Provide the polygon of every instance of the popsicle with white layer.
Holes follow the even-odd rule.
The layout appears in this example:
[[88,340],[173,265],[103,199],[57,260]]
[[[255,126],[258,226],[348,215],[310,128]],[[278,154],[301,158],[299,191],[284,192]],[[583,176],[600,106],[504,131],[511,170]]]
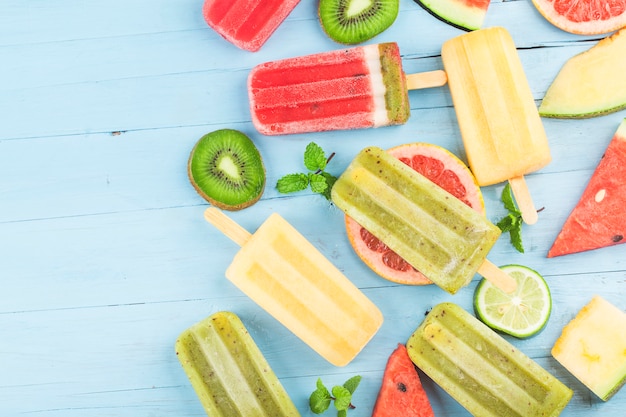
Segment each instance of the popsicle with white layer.
[[446,75],[442,70],[407,75],[403,72],[399,48],[395,42],[388,42],[326,52],[264,63],[253,68],[248,77],[248,88],[252,121],[259,132],[266,135],[278,135],[335,130],[379,127],[406,123],[410,114],[408,90],[440,86],[446,84]]
[[241,247],[226,271],[226,277],[255,302],[328,361],[337,366],[347,365],[366,345],[382,325],[383,317],[379,309],[340,271],[303,236],[283,218],[275,212],[252,235],[216,208],[210,207],[205,212],[205,218]]

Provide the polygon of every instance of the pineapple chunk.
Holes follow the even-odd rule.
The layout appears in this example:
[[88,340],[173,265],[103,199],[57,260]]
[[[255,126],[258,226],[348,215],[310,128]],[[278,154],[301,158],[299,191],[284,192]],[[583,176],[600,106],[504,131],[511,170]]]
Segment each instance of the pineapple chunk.
[[603,401],[606,401],[617,392],[626,381],[626,314],[599,296],[594,296],[590,302],[584,307],[580,311],[574,319],[564,327],[561,335],[557,340],[551,351],[553,357]]

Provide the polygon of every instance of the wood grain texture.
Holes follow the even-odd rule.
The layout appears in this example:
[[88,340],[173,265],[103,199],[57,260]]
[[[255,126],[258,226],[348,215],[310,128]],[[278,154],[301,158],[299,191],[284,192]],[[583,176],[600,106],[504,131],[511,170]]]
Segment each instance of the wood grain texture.
[[[447,87],[409,92],[412,114],[408,124],[388,128],[275,137],[259,136],[250,122],[246,86],[247,73],[257,63],[342,47],[325,37],[316,18],[316,2],[303,0],[258,53],[242,52],[222,39],[205,24],[201,14],[202,0],[113,0],[101,3],[75,0],[39,1],[3,0],[0,4],[0,266],[0,414],[4,416],[203,416],[203,411],[172,349],[178,333],[217,310],[229,310],[238,313],[304,417],[311,415],[306,402],[319,376],[328,384],[339,384],[355,374],[363,375],[351,416],[370,416],[386,360],[398,342],[405,342],[433,304],[451,300],[471,311],[473,291],[479,277],[453,297],[436,287],[403,287],[377,277],[355,256],[345,236],[342,213],[309,191],[285,197],[272,187],[281,175],[302,170],[301,154],[311,140],[336,155],[328,169],[338,175],[367,144],[387,147],[417,141],[435,143],[466,159]],[[238,247],[202,218],[206,205],[187,180],[186,165],[192,146],[204,133],[221,128],[238,128],[254,139],[266,163],[268,187],[259,203],[231,216],[247,230],[254,230],[274,211],[286,218],[379,306],[386,320],[380,331],[350,365],[340,369],[328,364],[229,283],[223,273]],[[488,257],[494,264],[524,264],[540,272],[549,282],[555,305],[545,331],[527,340],[508,339],[574,390],[574,397],[561,416],[623,417],[626,401],[624,390],[603,404],[549,355],[561,328],[597,293],[624,311],[626,307],[626,245],[552,259],[545,256],[626,112],[622,112],[587,120],[543,120],[553,156],[551,165],[525,177],[536,206],[542,209],[537,224],[523,227],[525,254],[518,253],[503,235]],[[492,2],[484,26],[506,26],[515,41],[537,104],[566,59],[593,46],[601,36],[587,37],[563,33],[545,21],[528,0]],[[401,0],[400,14],[393,26],[370,42],[398,41],[406,73],[441,69],[440,44],[462,32],[433,18],[411,0]],[[463,417],[469,414],[433,383],[421,375],[437,415]],[[499,199],[504,184],[482,188],[488,216],[494,222],[506,214]]]

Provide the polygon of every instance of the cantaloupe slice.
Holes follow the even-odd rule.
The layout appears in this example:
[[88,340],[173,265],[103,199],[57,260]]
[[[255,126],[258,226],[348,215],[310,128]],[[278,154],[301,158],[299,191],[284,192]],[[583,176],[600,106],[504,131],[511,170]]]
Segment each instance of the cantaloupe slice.
[[626,108],[626,27],[608,37],[603,39],[590,49],[569,59],[561,69],[547,91],[539,108],[540,115],[545,117],[562,118],[586,118],[598,116],[617,111]]
[[601,399],[605,401],[611,398],[626,382],[626,314],[600,296],[594,296],[590,302],[580,310],[576,317],[564,327],[561,335],[557,340],[551,351],[554,358]]

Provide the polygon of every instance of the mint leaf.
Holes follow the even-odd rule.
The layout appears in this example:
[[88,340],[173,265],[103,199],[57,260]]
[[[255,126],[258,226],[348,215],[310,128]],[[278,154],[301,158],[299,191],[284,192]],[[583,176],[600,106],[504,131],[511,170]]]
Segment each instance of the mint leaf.
[[309,405],[312,412],[316,414],[320,414],[326,411],[329,407],[331,401],[334,401],[334,405],[337,412],[337,417],[347,417],[347,411],[356,407],[351,403],[352,395],[358,386],[361,380],[361,376],[356,376],[349,379],[341,386],[337,385],[332,388],[332,396],[322,382],[319,377],[316,384],[316,389],[311,395],[309,399]]
[[309,179],[307,175],[302,173],[297,173],[293,174],[288,174],[284,176],[277,181],[276,187],[280,193],[289,193],[294,192],[301,191],[307,188],[309,184]]
[[335,398],[334,405],[337,410],[347,410],[351,403],[351,399],[352,395],[349,390],[342,386],[333,386],[332,393]]
[[328,184],[326,178],[321,174],[310,174],[309,176],[309,180],[312,191],[318,193],[324,193],[324,191],[328,188]]
[[322,172],[322,174],[326,180],[327,186],[327,187],[322,194],[326,199],[330,201],[331,199],[331,190],[334,184],[337,180],[337,177],[333,176],[333,175],[326,172]]
[[510,213],[505,217],[503,218],[497,223],[497,227],[500,228],[503,233],[509,232],[512,229],[517,226],[518,219],[514,214]]
[[514,213],[521,214],[516,205],[514,201],[514,198],[509,183],[507,183],[504,188],[502,194],[501,199],[504,205],[504,206],[509,212]]
[[304,154],[304,165],[310,171],[307,173],[301,173],[289,174],[282,177],[277,181],[276,187],[279,192],[284,194],[306,190],[310,186],[313,192],[323,195],[327,200],[331,201],[331,196],[330,192],[337,178],[331,174],[327,173],[325,170],[328,163],[333,157],[334,153],[327,157],[321,147],[313,142],[307,145]]
[[524,250],[522,242],[521,231],[521,219],[520,221],[520,226],[516,228],[514,228],[509,231],[511,244],[521,253],[524,253]]
[[360,383],[361,379],[361,375],[357,375],[347,380],[343,385],[343,387],[347,389],[352,395]]
[[318,170],[323,171],[326,167],[327,163],[327,159],[323,150],[320,146],[313,142],[312,142],[307,145],[305,150],[304,157],[304,164],[307,169],[311,171],[316,171]]
[[511,243],[515,249],[524,254],[524,247],[523,249],[521,230],[523,222],[521,214],[516,205],[509,184],[507,183],[503,190],[501,198],[505,208],[509,211],[508,215],[501,219],[496,225],[504,233],[509,233]]
[[317,384],[317,390],[313,391],[309,399],[309,405],[312,412],[316,414],[320,414],[324,412],[329,408],[331,400],[330,394],[327,388],[323,385],[322,381],[318,377]]

